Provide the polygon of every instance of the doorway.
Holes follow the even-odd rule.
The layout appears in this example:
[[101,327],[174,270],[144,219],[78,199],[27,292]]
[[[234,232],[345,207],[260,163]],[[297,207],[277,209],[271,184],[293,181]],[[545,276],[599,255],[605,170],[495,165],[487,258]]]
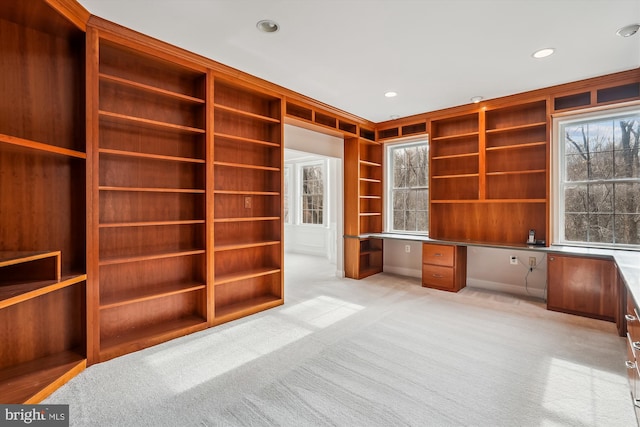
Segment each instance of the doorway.
[[284,171],[285,187],[284,238],[285,264],[288,254],[301,254],[325,258],[334,266],[337,277],[344,277],[343,252],[343,139],[291,125],[285,125],[284,140]]

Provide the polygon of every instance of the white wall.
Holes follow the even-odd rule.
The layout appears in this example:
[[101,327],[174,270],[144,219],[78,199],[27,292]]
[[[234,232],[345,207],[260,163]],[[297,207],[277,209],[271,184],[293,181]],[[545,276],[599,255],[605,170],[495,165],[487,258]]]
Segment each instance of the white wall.
[[[546,255],[540,252],[521,250],[468,246],[467,251],[467,286],[494,290],[539,298],[546,298],[546,287],[547,265]],[[417,242],[397,241],[387,239],[384,244],[384,271],[417,278],[421,278],[421,243]],[[535,257],[537,266],[529,273],[529,257]],[[509,259],[511,255],[516,255],[519,261],[518,265],[511,265]],[[410,245],[410,253],[405,253],[405,245]]]

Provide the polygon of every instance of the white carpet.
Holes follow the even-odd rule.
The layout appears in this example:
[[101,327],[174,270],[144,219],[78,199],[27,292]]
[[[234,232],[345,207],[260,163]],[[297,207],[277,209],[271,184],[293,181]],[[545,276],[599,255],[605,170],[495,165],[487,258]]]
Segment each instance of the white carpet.
[[636,425],[625,371],[625,341],[616,335],[614,324],[544,310],[543,302],[466,288],[458,295],[422,288],[417,280],[382,273],[361,281],[335,278],[334,267],[310,256],[287,256],[286,302],[284,306],[88,368],[44,402],[70,404],[71,426],[325,426],[589,426],[624,427]]

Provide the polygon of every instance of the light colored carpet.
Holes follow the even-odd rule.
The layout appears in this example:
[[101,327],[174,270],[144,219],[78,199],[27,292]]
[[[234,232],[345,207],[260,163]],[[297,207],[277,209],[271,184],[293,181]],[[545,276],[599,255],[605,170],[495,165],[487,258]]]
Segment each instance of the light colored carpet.
[[383,274],[359,281],[336,278],[334,268],[323,260],[293,254],[286,259],[286,305],[91,367],[50,396],[44,403],[69,403],[72,426],[521,426],[589,426],[624,427],[636,425],[625,370],[625,341],[616,335],[614,324],[546,311],[542,302],[467,288],[456,295],[420,287],[419,280]]

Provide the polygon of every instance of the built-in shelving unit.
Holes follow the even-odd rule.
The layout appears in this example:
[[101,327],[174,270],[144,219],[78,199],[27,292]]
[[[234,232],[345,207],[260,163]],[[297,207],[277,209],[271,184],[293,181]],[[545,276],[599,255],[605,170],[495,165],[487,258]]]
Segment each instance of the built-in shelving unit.
[[[535,229],[538,236],[544,239],[548,231],[547,217],[548,203],[548,148],[549,144],[548,115],[546,98],[530,102],[510,104],[431,120],[430,163],[431,183],[430,235],[435,238],[503,243],[524,243],[529,229]],[[469,223],[477,224],[474,228],[458,225]]]
[[370,238],[363,239],[358,237],[363,234],[381,232],[383,228],[383,175],[382,171],[383,145],[375,141],[373,132],[361,128],[361,137],[345,139],[345,273],[347,277],[356,278],[362,278],[382,271],[382,253],[383,249],[382,240]]
[[281,98],[276,96],[217,78],[214,85],[214,192],[214,242],[215,260],[214,323],[221,323],[278,305],[283,303],[283,268],[282,173],[283,155],[282,144],[283,136]]
[[211,226],[207,216],[207,113],[207,71],[198,67],[185,65],[131,42],[90,28],[89,39],[96,45],[97,57],[88,58],[89,77],[98,88],[94,116],[97,125],[92,142],[94,157],[93,195],[95,210],[93,247],[97,247],[98,257],[91,269],[98,293],[90,298],[91,309],[96,313],[90,332],[93,338],[95,361],[102,361],[204,328],[208,325],[207,302],[210,283],[207,276],[207,229]]
[[0,319],[0,403],[37,403],[86,367],[85,306],[85,283],[87,278],[85,260],[85,201],[84,76],[84,32],[74,24],[75,16],[60,13],[43,1],[25,0],[18,2],[3,2],[0,8],[0,51],[4,59],[0,63],[0,170]]

